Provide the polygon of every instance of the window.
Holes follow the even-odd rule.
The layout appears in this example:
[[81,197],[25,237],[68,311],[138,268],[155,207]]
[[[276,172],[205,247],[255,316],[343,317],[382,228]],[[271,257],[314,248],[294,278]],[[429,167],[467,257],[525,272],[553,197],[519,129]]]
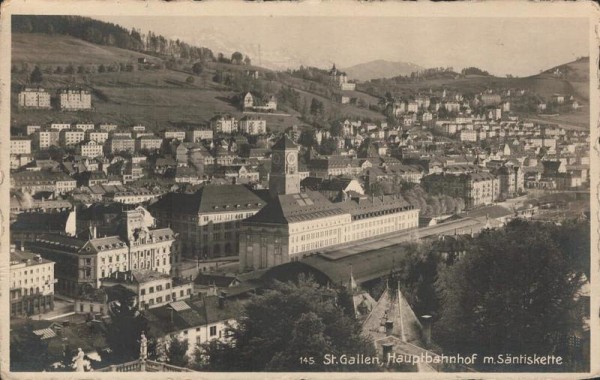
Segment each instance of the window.
[[170,289],[171,288],[171,284],[169,283],[166,284],[166,289]]
[[146,290],[145,289],[141,289],[141,295],[145,295],[146,294]]
[[211,337],[217,335],[217,327],[215,326],[211,326],[210,329],[210,335]]
[[150,295],[152,293],[154,293],[154,287],[150,287],[149,290]]
[[158,303],[162,303],[162,297],[157,297],[156,302]]

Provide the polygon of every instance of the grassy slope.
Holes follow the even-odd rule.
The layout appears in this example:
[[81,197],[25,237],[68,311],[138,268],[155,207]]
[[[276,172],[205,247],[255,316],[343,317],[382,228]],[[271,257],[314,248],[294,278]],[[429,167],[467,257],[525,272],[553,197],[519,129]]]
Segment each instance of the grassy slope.
[[31,34],[14,33],[12,36],[12,59],[14,63],[26,62],[30,64],[67,64],[71,63],[75,65],[88,64],[94,64],[118,62],[131,62],[136,61],[140,57],[145,57],[152,61],[156,61],[155,57],[119,48],[106,46],[97,45],[72,37],[61,35]]
[[[70,85],[82,86],[93,90],[94,111],[69,113],[52,110],[19,110],[15,105],[16,92],[22,86],[27,84],[27,75],[13,74],[12,79],[13,98],[12,119],[16,125],[31,124],[43,124],[54,121],[75,122],[81,120],[96,122],[113,122],[123,125],[142,123],[152,128],[160,129],[173,124],[204,124],[218,112],[227,112],[241,118],[242,112],[228,101],[233,94],[230,90],[211,81],[216,69],[237,70],[255,69],[263,72],[264,68],[211,63],[206,65],[204,73],[191,84],[185,82],[191,74],[167,69],[129,72],[63,75],[45,74],[42,85],[53,93],[60,88]],[[31,65],[37,64],[44,65],[93,64],[134,61],[146,55],[122,49],[96,45],[67,36],[52,36],[37,34],[13,34],[12,63],[26,62]],[[324,102],[326,108],[341,116],[380,119],[382,115],[364,108],[338,104],[330,100],[308,92],[300,91],[309,104],[313,96]],[[266,115],[268,125],[277,131],[295,124],[301,125],[298,113],[292,110],[286,110],[292,116]],[[366,94],[358,93],[367,102],[376,103],[378,99]],[[282,83],[273,83],[276,92]],[[159,58],[146,56],[155,62]]]

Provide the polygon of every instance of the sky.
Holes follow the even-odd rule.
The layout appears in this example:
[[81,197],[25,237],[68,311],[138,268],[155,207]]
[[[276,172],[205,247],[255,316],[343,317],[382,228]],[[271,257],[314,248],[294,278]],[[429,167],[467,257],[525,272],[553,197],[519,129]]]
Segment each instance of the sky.
[[341,17],[262,16],[232,17],[195,16],[191,17],[173,16],[118,16],[94,17],[130,28],[134,27],[145,32],[149,30],[168,37],[211,48],[215,54],[222,52],[228,55],[237,50],[250,56],[254,64],[276,69],[295,68],[302,64],[325,68],[334,63],[341,68],[375,60],[384,60],[411,63],[426,67],[453,67],[456,71],[473,65],[496,75],[528,76],[589,54],[588,19],[566,18],[491,18]]

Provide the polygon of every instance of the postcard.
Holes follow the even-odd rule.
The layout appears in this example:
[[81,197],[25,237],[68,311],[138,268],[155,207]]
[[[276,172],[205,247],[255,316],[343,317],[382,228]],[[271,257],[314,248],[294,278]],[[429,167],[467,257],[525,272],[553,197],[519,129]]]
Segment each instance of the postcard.
[[155,378],[577,378],[598,376],[598,179],[598,115],[599,9],[593,2],[506,3],[298,2],[178,2],[13,0],[3,4],[0,27],[2,47],[0,149],[2,199],[0,368],[7,379],[135,377],[150,371]]

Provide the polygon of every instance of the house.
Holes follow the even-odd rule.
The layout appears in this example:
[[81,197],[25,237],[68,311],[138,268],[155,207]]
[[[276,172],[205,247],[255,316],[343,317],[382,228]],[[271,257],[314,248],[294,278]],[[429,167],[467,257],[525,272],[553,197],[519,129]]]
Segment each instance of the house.
[[329,72],[330,77],[332,82],[342,90],[345,91],[354,91],[357,84],[348,82],[348,79],[346,73],[338,70],[334,63],[332,68]]
[[210,122],[212,130],[216,133],[232,134],[238,131],[238,120],[234,117],[230,115],[218,115],[213,117]]
[[10,154],[13,155],[31,154],[31,149],[32,141],[29,137],[25,136],[11,136],[10,141]]
[[242,101],[242,108],[244,111],[271,112],[277,110],[277,101],[276,97],[272,95],[267,97],[261,98],[252,94],[253,93],[248,92],[243,96]]
[[103,156],[103,145],[93,140],[84,141],[79,142],[76,148],[76,153],[84,157],[95,158],[93,157]]
[[227,326],[235,326],[236,320],[242,310],[240,302],[227,299],[226,293],[218,296],[207,296],[196,299],[172,302],[166,305],[148,310],[145,314],[150,330],[158,337],[157,344],[167,346],[172,339],[187,340],[188,344],[187,355],[194,355],[196,347],[215,339],[224,342],[228,342]]
[[557,104],[563,104],[565,101],[565,96],[561,94],[553,94],[552,97],[552,102],[556,103]]
[[101,279],[102,287],[109,287],[119,285],[133,292],[136,303],[142,311],[165,305],[172,302],[189,299],[192,294],[193,288],[193,283],[179,278],[172,278],[169,274],[147,269],[131,270],[114,272],[107,277]]
[[187,131],[187,141],[190,142],[200,142],[206,140],[212,140],[213,138],[213,130],[209,129],[192,129],[194,130]]
[[144,151],[157,151],[161,149],[163,143],[163,139],[159,137],[152,135],[147,135],[139,137],[135,140],[135,149],[137,152]]
[[55,263],[29,251],[23,250],[16,250],[14,244],[10,248],[9,284],[10,302],[10,316],[28,316],[53,310],[54,306],[54,267]]

